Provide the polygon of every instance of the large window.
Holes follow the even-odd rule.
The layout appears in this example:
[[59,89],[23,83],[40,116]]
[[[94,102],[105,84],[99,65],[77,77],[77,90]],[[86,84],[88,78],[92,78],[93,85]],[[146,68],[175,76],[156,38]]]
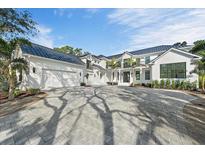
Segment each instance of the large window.
[[136,71],[136,80],[140,80],[140,71]]
[[160,78],[186,78],[186,63],[184,62],[180,63],[176,63],[164,64],[160,64]]
[[150,70],[145,70],[145,80],[150,80]]

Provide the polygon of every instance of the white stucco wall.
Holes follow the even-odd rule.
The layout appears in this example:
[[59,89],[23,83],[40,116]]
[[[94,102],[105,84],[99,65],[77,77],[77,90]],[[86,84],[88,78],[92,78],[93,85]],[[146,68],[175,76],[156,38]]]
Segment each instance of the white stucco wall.
[[[152,74],[151,79],[154,80],[160,80],[160,64],[177,63],[182,62],[186,62],[186,72],[187,80],[190,80],[191,82],[199,80],[198,79],[198,75],[194,74],[195,73],[190,74],[190,72],[194,70],[195,66],[196,65],[191,64],[191,61],[193,57],[188,55],[186,55],[182,53],[176,52],[178,51],[171,50],[171,51],[167,53],[161,57],[157,60],[155,61],[154,65],[151,66]],[[185,79],[180,79],[183,80]]]
[[[75,85],[80,86],[80,83],[83,82],[83,78],[85,71],[85,67],[83,66],[69,63],[56,60],[55,60],[44,58],[39,57],[35,56],[26,55],[22,56],[29,62],[29,73],[28,75],[24,75],[24,77],[23,81],[21,85],[21,88],[29,87],[36,88],[44,89],[45,87],[45,81],[44,77],[47,70],[50,73],[54,73],[51,75],[58,75],[59,81],[63,80],[62,79],[71,77],[73,81],[79,81],[74,83]],[[54,87],[56,86],[57,87],[66,86],[64,85],[68,83],[58,83],[62,85],[53,85]],[[33,69],[34,66],[36,69],[36,73],[33,73],[32,69]],[[69,74],[70,73],[73,75],[69,76]],[[73,74],[74,72],[75,74],[75,75]],[[49,81],[52,82],[52,81],[53,80]]]

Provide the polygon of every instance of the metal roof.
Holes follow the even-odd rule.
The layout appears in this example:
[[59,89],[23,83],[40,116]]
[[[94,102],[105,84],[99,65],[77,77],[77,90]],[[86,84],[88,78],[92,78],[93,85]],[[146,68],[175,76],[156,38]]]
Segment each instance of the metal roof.
[[[179,49],[183,48],[187,47],[185,48],[190,47],[191,49],[191,46],[189,45],[184,46],[168,45],[159,45],[161,46],[157,46],[143,49],[132,51],[126,53],[129,53],[133,55],[140,55],[147,54],[151,53],[164,52],[172,48],[176,48]],[[122,52],[121,54],[111,55],[113,56],[108,56],[109,59],[116,58],[116,59],[122,56],[123,54]]]
[[152,53],[166,51],[173,47],[172,45],[159,45],[161,46],[157,46],[144,49],[133,51],[129,52],[134,55],[138,55]]
[[36,44],[32,43],[31,45],[21,45],[21,49],[23,53],[41,57],[46,58],[62,61],[71,63],[80,65],[84,65],[84,63],[76,56],[68,54],[61,53],[50,48],[46,47]]

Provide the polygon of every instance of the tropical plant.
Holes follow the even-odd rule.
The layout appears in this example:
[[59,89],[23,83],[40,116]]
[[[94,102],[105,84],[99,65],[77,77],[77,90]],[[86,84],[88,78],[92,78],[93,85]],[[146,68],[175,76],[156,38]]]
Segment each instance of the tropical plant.
[[185,81],[183,81],[185,80],[181,81],[179,85],[179,89],[184,90],[185,90]]
[[154,88],[159,88],[159,82],[160,81],[156,80],[154,82]]
[[26,11],[18,11],[15,9],[0,9],[0,53],[1,57],[0,62],[0,73],[2,77],[3,75],[4,81],[8,83],[9,94],[8,99],[10,100],[14,98],[14,91],[17,85],[18,85],[17,80],[17,72],[21,73],[20,74],[20,80],[22,77],[22,71],[26,72],[28,71],[28,67],[27,63],[24,59],[17,56],[12,52],[15,51],[19,51],[19,46],[23,44],[31,44],[28,40],[28,36],[32,36],[36,34],[37,31],[35,27],[36,23],[32,20],[30,13]]
[[171,88],[170,85],[171,87],[170,83],[171,84],[169,79],[167,79],[165,83],[165,87],[169,89]]
[[[8,84],[9,90],[9,100],[13,99],[14,97],[14,91],[17,85],[21,82],[23,72],[27,73],[28,71],[28,65],[27,61],[22,58],[16,58],[12,56],[14,50],[17,50],[18,47],[16,46],[23,44],[25,44],[26,40],[22,39],[16,39],[11,41],[2,43],[4,41],[1,41],[0,48],[0,53],[3,55],[4,59],[2,60],[0,60],[0,71],[3,76],[4,76],[5,80]],[[17,82],[17,72],[19,72],[19,80],[20,82]],[[4,46],[1,45],[4,44]],[[5,52],[7,53],[4,53]]]
[[171,85],[172,89],[175,89],[176,88],[175,83],[174,79],[173,81],[172,79]]
[[[127,60],[128,65],[132,68],[132,74],[131,72],[133,80],[134,78],[135,73],[134,72],[134,68],[137,66],[139,66],[139,62],[140,62],[138,57],[137,59],[132,57]],[[132,87],[134,83],[132,81]]]
[[113,80],[114,80],[113,76],[114,68],[115,70],[118,66],[118,63],[115,58],[112,58],[112,60],[107,62],[108,67],[112,68],[111,69],[111,82],[112,80],[111,84],[113,85]]
[[205,93],[205,40],[199,40],[194,42],[194,46],[191,51],[191,52],[199,55],[202,56],[202,59],[196,62],[197,66],[195,70],[193,71],[199,75],[199,83],[201,84],[198,86],[202,88],[202,92]]
[[191,84],[192,89],[190,90],[195,90],[193,91],[197,90],[197,81],[195,81],[191,83]]
[[176,89],[180,88],[180,80],[176,80],[175,83],[175,87]]
[[164,88],[165,86],[165,82],[162,78],[162,80],[160,80],[160,88]]
[[197,66],[194,71],[196,73],[199,75],[200,83],[201,85],[200,86],[202,89],[202,93],[205,93],[205,60],[203,61],[204,60],[200,60],[197,62]]
[[155,81],[152,81],[151,84],[151,88],[154,88],[155,86]]

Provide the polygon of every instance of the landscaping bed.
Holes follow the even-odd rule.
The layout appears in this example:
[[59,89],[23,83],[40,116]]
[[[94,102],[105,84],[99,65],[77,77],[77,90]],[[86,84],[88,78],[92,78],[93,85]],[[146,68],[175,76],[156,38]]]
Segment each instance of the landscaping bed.
[[1,99],[0,108],[0,117],[3,116],[14,113],[15,112],[25,108],[30,105],[40,100],[45,98],[47,95],[47,94],[43,92],[40,92],[37,94],[23,93],[21,94],[13,100],[12,101],[8,101],[7,98]]

